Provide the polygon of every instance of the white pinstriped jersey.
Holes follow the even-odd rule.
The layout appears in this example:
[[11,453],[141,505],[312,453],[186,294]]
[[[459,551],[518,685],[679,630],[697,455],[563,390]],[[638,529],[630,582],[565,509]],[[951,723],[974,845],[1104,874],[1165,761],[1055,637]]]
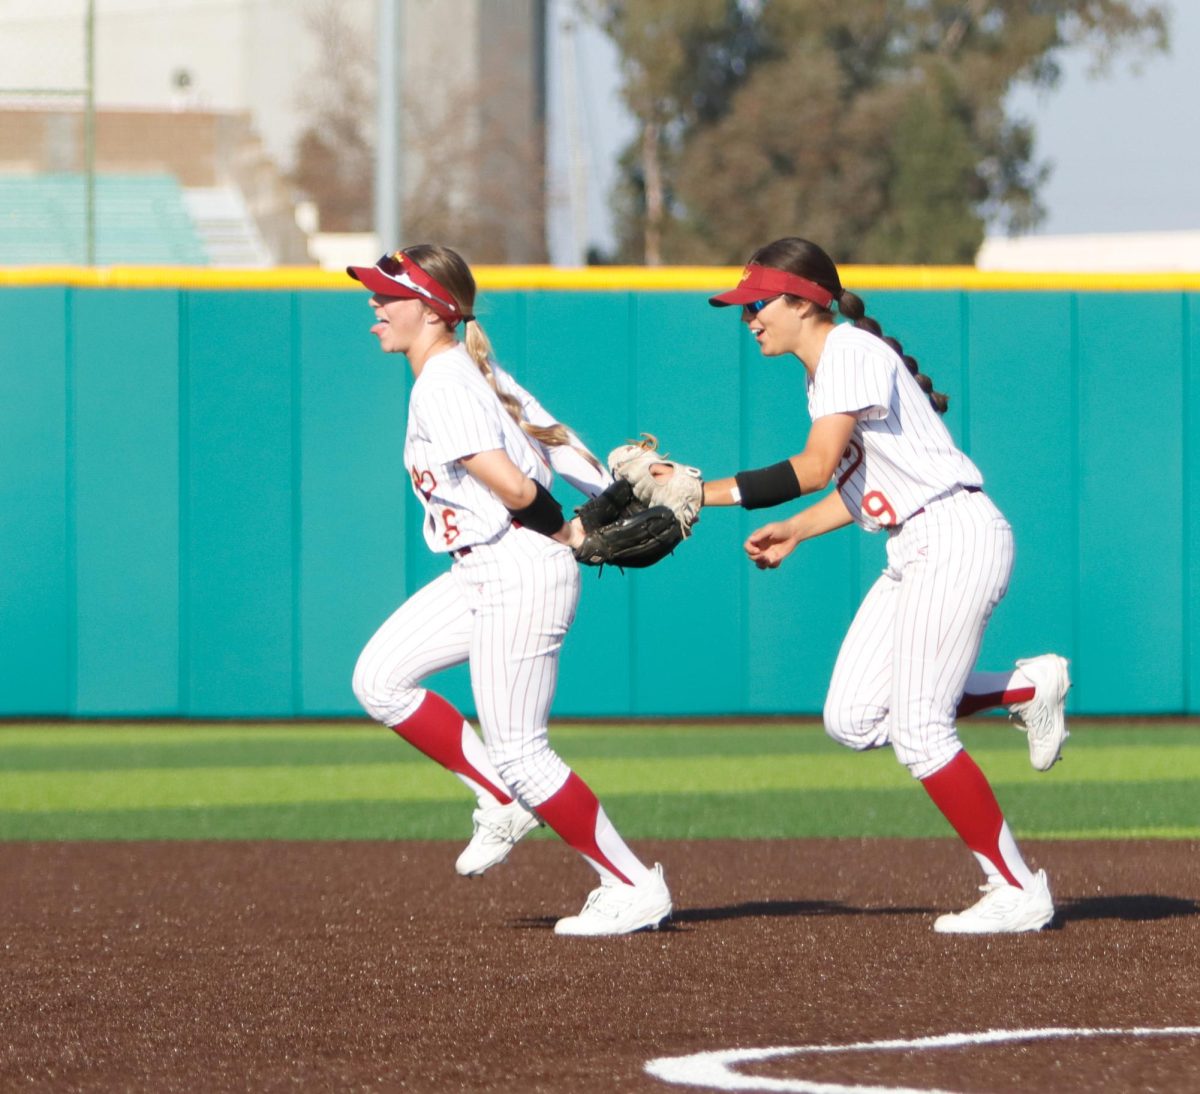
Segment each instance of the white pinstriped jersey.
[[[532,480],[550,488],[555,470],[587,495],[597,494],[612,480],[567,446],[544,446],[524,432],[510,416],[463,345],[459,344],[427,360],[410,394],[404,458],[414,491],[425,509],[424,537],[432,552],[443,553],[492,541],[512,522],[509,512],[492,492],[472,477],[459,461],[480,452],[502,449],[517,467]],[[559,425],[505,370],[492,366],[498,386],[520,400],[527,421],[539,426]]]
[[954,443],[943,421],[899,356],[879,338],[846,322],[831,330],[813,376],[807,377],[809,413],[813,420],[835,413],[854,414],[858,420],[835,474],[837,488],[854,521],[870,532],[901,523],[929,502],[958,486],[980,486],[983,480],[979,469]]

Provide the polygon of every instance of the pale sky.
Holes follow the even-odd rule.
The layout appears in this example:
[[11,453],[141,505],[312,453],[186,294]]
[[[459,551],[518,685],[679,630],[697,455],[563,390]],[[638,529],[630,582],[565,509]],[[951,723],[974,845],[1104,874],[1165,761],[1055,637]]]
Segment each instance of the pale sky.
[[1131,72],[1127,63],[1119,62],[1108,75],[1089,80],[1083,62],[1076,57],[1064,64],[1065,78],[1056,90],[1038,99],[1027,93],[1014,99],[1036,124],[1036,157],[1052,161],[1055,167],[1041,194],[1048,215],[1036,234],[1185,230],[1200,230],[1200,77],[1195,62],[1200,50],[1200,0],[1173,0],[1170,54],[1154,56],[1139,74]]
[[[1052,162],[1052,174],[1040,193],[1047,215],[1036,235],[1182,230],[1200,230],[1200,77],[1195,70],[1200,51],[1200,0],[1171,0],[1171,53],[1154,57],[1135,73],[1127,61],[1118,61],[1104,77],[1088,78],[1082,57],[1064,56],[1064,77],[1057,90],[1036,97],[1028,91],[1013,95],[1012,107],[1036,122],[1036,158]],[[549,221],[552,260],[567,265],[590,244],[611,247],[612,231],[607,195],[616,179],[616,158],[635,130],[618,96],[617,58],[610,42],[587,22],[575,20],[573,48],[553,29],[570,20],[574,0],[550,0],[551,44],[548,78],[552,194],[557,198]]]

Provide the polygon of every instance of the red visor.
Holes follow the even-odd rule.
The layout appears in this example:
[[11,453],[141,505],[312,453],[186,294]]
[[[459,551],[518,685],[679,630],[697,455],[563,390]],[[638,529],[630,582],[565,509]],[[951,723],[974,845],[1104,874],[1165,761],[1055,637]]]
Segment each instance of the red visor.
[[462,313],[453,296],[437,281],[422,269],[401,250],[381,257],[373,267],[347,267],[348,275],[357,280],[372,292],[387,296],[420,299],[430,307],[440,318],[453,325],[462,319]]
[[752,264],[746,266],[737,288],[711,297],[709,303],[714,306],[744,305],[784,294],[812,301],[822,308],[828,308],[833,300],[833,293],[811,281],[779,269]]

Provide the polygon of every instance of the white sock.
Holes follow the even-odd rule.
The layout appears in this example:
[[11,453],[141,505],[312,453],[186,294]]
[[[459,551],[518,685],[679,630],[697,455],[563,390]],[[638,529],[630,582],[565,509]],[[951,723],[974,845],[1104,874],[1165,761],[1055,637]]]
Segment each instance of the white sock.
[[[1027,889],[1034,882],[1034,877],[1020,853],[1006,821],[1003,821],[998,840],[1000,853],[1008,870],[1016,880],[1020,888]],[[985,874],[988,883],[997,885],[1008,884],[1007,880],[995,864],[986,856],[973,852]]]
[[[464,756],[474,770],[498,787],[508,789],[501,777],[488,757],[485,746],[470,724],[464,720],[462,728],[461,748]],[[460,779],[476,797],[480,808],[491,808],[502,804],[489,790],[466,775],[458,774]],[[510,791],[510,797],[515,797]]]
[[[653,872],[641,862],[628,846],[612,824],[601,805],[597,816],[595,837],[597,846],[614,866],[635,885],[639,885],[650,879]],[[584,856],[597,872],[607,880],[621,882],[613,874],[588,856]]]

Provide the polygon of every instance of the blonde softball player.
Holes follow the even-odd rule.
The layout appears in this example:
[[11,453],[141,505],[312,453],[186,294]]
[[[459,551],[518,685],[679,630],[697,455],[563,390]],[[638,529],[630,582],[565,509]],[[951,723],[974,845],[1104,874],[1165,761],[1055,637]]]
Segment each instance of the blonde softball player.
[[[449,248],[422,244],[383,257],[373,266],[347,268],[370,292],[376,323],[371,329],[385,352],[405,354],[414,375],[403,458],[413,488],[424,510],[424,536],[431,551],[451,557],[450,569],[412,596],[377,630],[360,655],[352,680],[356,696],[368,713],[460,778],[477,797],[474,836],[455,864],[459,875],[476,876],[503,861],[517,841],[542,821],[585,858],[601,877],[579,915],[558,920],[555,933],[567,935],[623,934],[660,925],[672,908],[661,865],[646,867],[617,833],[593,792],[557,755],[548,742],[548,717],[556,685],[560,649],[576,612],[581,580],[572,549],[583,537],[577,520],[568,522],[548,489],[555,470],[592,497],[611,479],[571,431],[552,418],[514,379],[491,361],[491,346],[473,314],[475,281],[465,261]],[[432,673],[468,661],[483,741],[455,708],[421,683]],[[465,345],[455,334],[465,325]]]
[[[890,744],[979,861],[986,877],[983,898],[963,912],[939,916],[933,928],[941,933],[1031,932],[1049,924],[1055,914],[1045,872],[1031,870],[1022,857],[986,778],[964,750],[956,733],[956,714],[1006,702],[1030,734],[1032,761],[1043,769],[1054,763],[1066,733],[1062,712],[1068,681],[1064,659],[1051,655],[1023,661],[1013,674],[972,674],[987,622],[1007,589],[1014,559],[1010,525],[983,490],[979,469],[956,446],[939,416],[947,403],[894,340],[885,338],[858,296],[844,289],[833,261],[820,247],[801,239],[786,237],[754,253],[737,288],[711,298],[715,306],[738,305],[764,356],[795,355],[805,366],[811,427],[803,452],[773,466],[704,484],[704,504],[757,508],[779,504],[836,483],[835,491],[789,519],[765,525],[749,536],[744,548],[759,568],[776,568],[801,542],[852,523],[888,534],[888,567],[867,594],[839,651],[824,710],[826,730],[836,740],[860,751]],[[833,305],[851,323],[836,323]]]

